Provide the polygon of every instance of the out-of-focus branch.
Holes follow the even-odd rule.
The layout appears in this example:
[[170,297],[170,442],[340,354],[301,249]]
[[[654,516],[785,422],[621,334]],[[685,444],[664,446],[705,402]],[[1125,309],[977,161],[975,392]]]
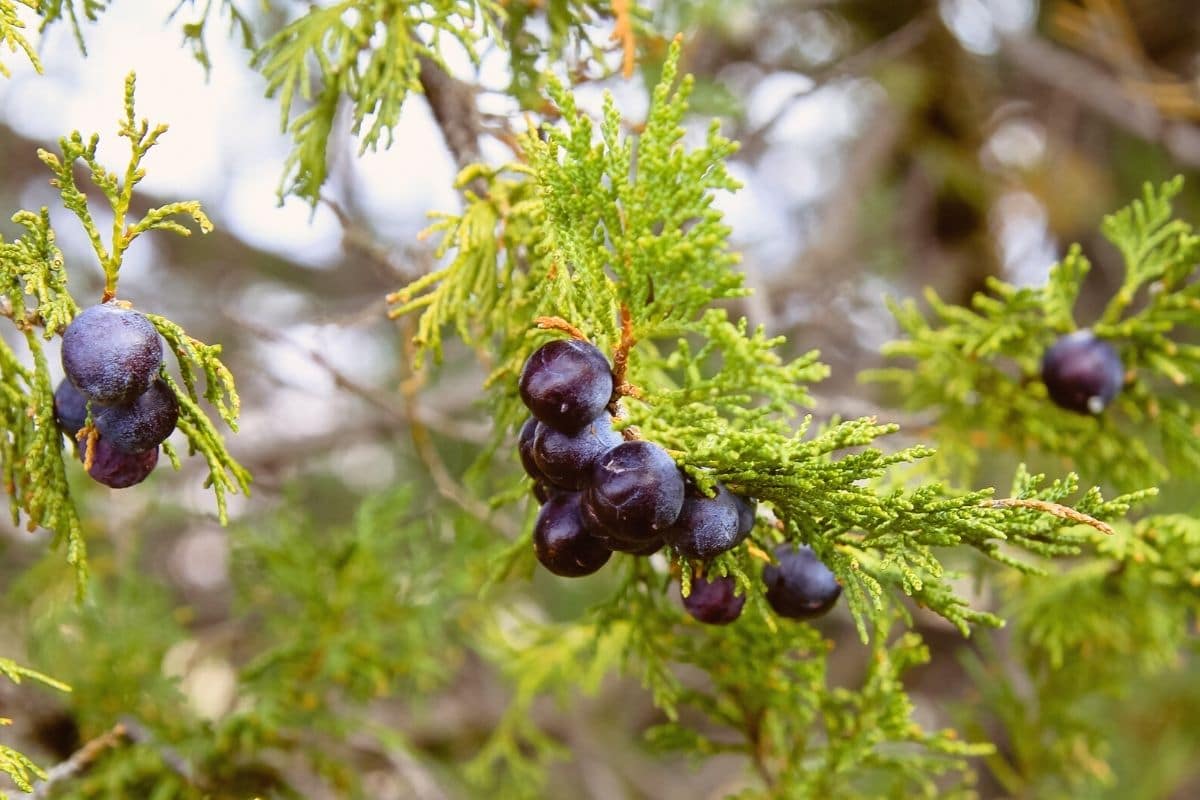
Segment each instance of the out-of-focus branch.
[[1104,69],[1069,51],[1037,38],[1025,36],[1012,36],[1001,39],[1001,55],[1015,68],[1037,81],[1074,98],[1083,106],[1121,130],[1148,141],[1159,143],[1173,158],[1190,167],[1200,167],[1200,126],[1183,122],[1172,122],[1164,118],[1151,100],[1131,92]]
[[[33,795],[35,799],[48,798],[57,785],[81,775],[106,753],[126,744],[153,744],[153,735],[134,719],[124,718],[105,733],[87,742],[65,760],[47,770],[46,778],[35,785]],[[194,783],[194,772],[182,756],[171,748],[154,745],[166,766],[190,783]]]
[[420,61],[420,72],[419,79],[432,112],[449,150],[460,170],[482,160],[478,142],[483,126],[476,103],[476,91],[474,87],[451,76],[430,58],[422,57]]

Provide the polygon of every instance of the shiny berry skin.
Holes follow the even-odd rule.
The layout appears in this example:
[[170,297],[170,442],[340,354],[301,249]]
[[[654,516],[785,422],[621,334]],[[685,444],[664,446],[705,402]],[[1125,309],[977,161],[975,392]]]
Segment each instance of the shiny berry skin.
[[630,542],[615,537],[592,534],[609,549],[614,552],[619,552],[637,556],[649,556],[659,551],[665,546],[665,542],[660,538],[655,538],[648,541],[638,542]]
[[535,523],[533,540],[537,560],[549,571],[562,577],[577,577],[592,574],[601,568],[611,558],[611,551],[585,529],[579,511],[580,493],[565,492],[551,498],[542,508]]
[[70,381],[64,379],[57,388],[54,395],[54,406],[56,420],[60,428],[74,441],[77,433],[85,426],[87,417],[87,400],[74,386]]
[[576,432],[598,417],[609,403],[614,389],[611,367],[603,353],[587,342],[571,339],[553,341],[536,350],[525,363],[519,381],[519,392],[524,403],[538,420],[564,433]]
[[812,619],[826,614],[836,603],[842,590],[834,575],[817,557],[813,550],[806,546],[795,548],[790,545],[780,545],[774,552],[780,564],[765,566],[763,573],[767,601],[780,616],[795,619]]
[[754,527],[756,520],[757,500],[739,495],[734,494],[733,497],[738,510],[739,519],[738,526],[738,534],[739,542],[747,537]]
[[1080,330],[1060,338],[1044,353],[1042,364],[1041,377],[1053,402],[1065,409],[1082,414],[1100,414],[1115,397],[1123,385],[1125,372],[1117,351],[1109,342],[1099,339],[1089,330]]
[[685,498],[678,520],[662,534],[664,539],[683,555],[697,559],[709,559],[733,548],[739,541],[739,507],[734,497],[724,486],[718,485],[716,496],[710,498],[696,493]]
[[744,606],[746,598],[735,594],[736,581],[731,577],[717,577],[711,581],[703,577],[693,577],[689,595],[682,598],[683,606],[691,616],[702,623],[718,625],[728,624],[739,617]]
[[543,504],[549,501],[553,497],[565,491],[567,491],[540,480],[534,482],[532,489],[532,493],[539,504]]
[[156,380],[148,390],[128,405],[101,407],[95,415],[95,424],[101,438],[114,447],[129,453],[142,453],[160,445],[174,431],[179,415],[179,407],[175,395],[164,381]]
[[[94,480],[112,488],[125,488],[141,483],[154,469],[158,460],[158,447],[139,453],[129,453],[119,450],[102,439],[98,439],[90,446],[93,448],[92,465],[88,473]],[[84,448],[80,447],[80,458],[84,459]]]
[[130,403],[147,390],[158,373],[163,357],[162,343],[158,333],[151,322],[141,314],[111,302],[88,308],[77,315],[64,332],[62,347],[62,363],[67,376],[80,392],[94,402],[103,405],[117,405]]
[[613,418],[605,411],[596,419],[573,434],[562,433],[550,426],[543,424],[538,425],[532,451],[533,460],[547,482],[565,489],[580,490],[585,488],[590,480],[593,467],[599,457],[624,440],[621,434],[613,429]]
[[533,445],[539,423],[536,419],[530,418],[523,425],[519,433],[518,452],[521,463],[527,475],[537,481],[544,481],[545,477],[535,463],[533,456]]
[[595,518],[616,536],[629,541],[648,541],[661,535],[678,517],[684,501],[684,484],[682,476],[669,454],[659,445],[643,440],[622,442],[604,453],[595,463],[589,488],[585,500]]

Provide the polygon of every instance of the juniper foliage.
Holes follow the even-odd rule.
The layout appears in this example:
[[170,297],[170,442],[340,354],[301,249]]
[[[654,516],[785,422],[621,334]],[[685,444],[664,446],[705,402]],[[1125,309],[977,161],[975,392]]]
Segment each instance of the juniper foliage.
[[[254,52],[294,141],[280,191],[316,203],[327,175],[328,146],[339,109],[346,108],[361,149],[388,147],[404,101],[451,39],[474,59],[491,43],[506,47],[513,73],[508,93],[537,113],[513,164],[470,166],[458,176],[465,208],[432,224],[445,266],[392,294],[393,316],[415,316],[417,354],[440,362],[448,330],[488,357],[495,436],[468,477],[498,505],[527,494],[513,463],[496,458],[522,419],[515,378],[526,356],[550,336],[583,334],[613,356],[624,382],[619,425],[665,446],[702,489],[720,482],[761,501],[759,522],[747,543],[707,564],[620,556],[556,618],[540,612],[527,577],[535,567],[527,534],[506,541],[476,515],[423,507],[418,492],[387,492],[365,503],[352,524],[328,527],[285,513],[233,533],[237,619],[257,621],[249,653],[192,630],[170,592],[139,574],[137,549],[104,564],[91,605],[70,603],[75,582],[61,564],[46,564],[9,592],[8,603],[33,609],[25,635],[33,663],[62,668],[84,736],[96,736],[123,713],[142,719],[153,735],[99,761],[66,790],[70,797],[303,796],[279,761],[302,764],[341,797],[370,792],[353,757],[364,746],[403,764],[420,758],[463,793],[518,797],[544,794],[549,763],[568,754],[541,721],[540,708],[604,692],[615,673],[636,678],[661,715],[645,737],[653,748],[700,757],[738,753],[758,777],[740,796],[970,796],[979,759],[1010,794],[1077,796],[1111,780],[1108,732],[1129,720],[1112,701],[1129,682],[1178,677],[1200,588],[1200,531],[1190,515],[1124,516],[1154,493],[1144,487],[1200,461],[1187,392],[1196,379],[1197,350],[1177,334],[1197,321],[1198,236],[1170,213],[1176,182],[1147,194],[1103,226],[1129,267],[1124,284],[1092,328],[1117,342],[1131,376],[1111,414],[1092,419],[1056,410],[1035,377],[1042,350],[1078,324],[1073,310],[1088,263],[1074,248],[1041,288],[1021,289],[997,281],[967,310],[930,297],[934,323],[907,303],[895,307],[907,339],[888,349],[913,363],[876,373],[916,409],[937,411],[935,451],[879,419],[795,420],[828,370],[814,351],[786,359],[784,341],[729,315],[727,302],[745,293],[715,196],[738,189],[724,163],[737,149],[714,125],[687,137],[691,77],[678,78],[679,42],[670,48],[645,121],[628,121],[607,96],[598,121],[583,112],[570,88],[541,69],[575,51],[573,78],[607,73],[613,52],[594,35],[610,23],[625,68],[636,49],[646,14],[632,3],[344,0],[298,12]],[[9,315],[28,342],[33,367],[4,345],[1,459],[18,514],[59,530],[73,563],[82,564],[82,538],[66,485],[38,329],[53,337],[77,311],[45,211],[15,218],[29,233],[2,249]],[[175,203],[126,221],[142,158],[163,130],[134,121],[130,80],[122,132],[134,151],[123,177],[95,163],[95,140],[73,135],[45,160],[91,241],[113,294],[124,249],[141,231],[209,226],[197,204]],[[968,735],[918,726],[903,675],[929,658],[914,606],[941,616],[966,636],[1009,619],[1022,674],[1003,672],[1000,659],[967,656],[982,701],[962,726]],[[834,677],[821,628],[777,618],[764,600],[760,571],[779,541],[810,544],[839,577],[861,639],[865,675],[850,687]],[[239,400],[218,353],[161,317],[149,315],[179,361],[180,428],[207,463],[222,516],[227,492],[247,489],[247,474],[229,456],[200,396],[234,427]],[[486,664],[509,691],[508,705],[466,752],[418,752],[433,700],[466,665]],[[735,626],[698,625],[672,598],[700,570],[734,577],[747,605]],[[233,669],[232,701],[212,719],[186,702],[188,677],[205,666],[204,652]],[[252,49],[250,18],[225,1],[194,9],[184,39],[207,69],[206,27],[214,9]],[[1005,495],[975,487],[982,444],[1015,451],[1013,488]],[[119,220],[107,239],[93,221],[73,166],[89,172]],[[44,21],[94,19],[103,2],[37,4]],[[1002,614],[972,606],[962,588],[971,575],[1002,590]],[[34,58],[7,0],[0,0],[0,38]],[[405,696],[412,726],[382,725],[372,704]],[[25,790],[37,770],[25,757],[0,748],[0,765]],[[1077,472],[1051,481],[1040,470],[1065,456]],[[1125,494],[1106,500],[1092,484],[1108,481]],[[705,676],[701,684],[683,679],[681,665]],[[21,463],[45,470],[25,483]]]
[[[31,362],[26,362],[5,342],[0,342],[0,373],[3,377],[0,458],[15,525],[24,514],[28,529],[44,527],[54,532],[56,542],[65,542],[67,559],[76,569],[79,594],[84,592],[87,571],[86,546],[67,477],[62,436],[55,422],[52,379],[43,343],[62,333],[80,307],[68,288],[68,274],[62,252],[58,249],[47,208],[38,212],[20,211],[12,219],[27,232],[12,242],[0,242],[0,285],[3,291],[3,312],[21,335]],[[98,134],[86,139],[77,131],[61,140],[59,155],[41,149],[37,155],[50,170],[64,206],[78,218],[104,275],[104,299],[115,298],[124,251],[142,234],[159,229],[188,237],[192,231],[177,220],[180,215],[191,218],[203,233],[212,226],[196,201],[176,202],[148,210],[137,219],[130,218],[135,185],[145,176],[142,160],[167,128],[136,120],[134,105],[135,79],[131,73],[125,83],[124,116],[118,134],[130,141],[130,159],[122,174],[111,171],[97,161]],[[248,490],[250,476],[228,453],[222,437],[201,407],[196,373],[206,376],[205,395],[228,425],[236,429],[238,401],[232,377],[219,359],[220,346],[203,345],[165,318],[149,315],[177,357],[183,385],[162,373],[180,401],[180,426],[191,448],[207,460],[220,518],[226,520],[226,492]],[[87,194],[76,182],[76,166],[81,164],[109,206],[114,219],[108,242],[95,221]],[[163,445],[177,467],[179,459],[169,445]]]
[[[790,414],[810,401],[806,385],[827,374],[814,352],[789,361],[777,354],[781,343],[711,305],[744,293],[713,194],[737,189],[722,163],[735,147],[711,125],[702,146],[686,147],[683,126],[692,81],[677,81],[678,42],[671,48],[644,124],[633,135],[608,96],[598,127],[578,108],[569,90],[551,78],[547,89],[563,122],[529,132],[520,140],[526,159],[502,169],[467,169],[459,183],[485,178],[487,195],[466,194],[466,211],[434,222],[448,266],[395,293],[393,315],[421,314],[416,341],[421,349],[439,356],[443,331],[449,326],[473,345],[501,354],[490,382],[503,435],[520,424],[522,412],[515,398],[516,375],[528,354],[546,339],[531,323],[564,328],[559,318],[627,364],[623,425],[664,446],[703,488],[719,480],[771,508],[775,525],[760,523],[747,545],[714,560],[707,568],[737,578],[740,592],[761,599],[760,565],[779,540],[809,544],[838,576],[863,641],[885,637],[892,614],[907,614],[896,598],[908,596],[968,634],[973,624],[1000,625],[998,616],[972,608],[956,591],[942,549],[965,546],[1018,571],[1039,572],[1038,564],[1017,554],[1048,557],[1079,554],[1085,537],[1077,523],[1117,519],[1152,492],[1140,491],[1105,502],[1095,488],[1079,496],[1074,475],[1044,486],[1044,477],[1019,473],[1011,498],[996,499],[991,489],[964,493],[935,480],[919,484],[897,468],[934,454],[921,445],[885,451],[875,444],[898,428],[867,417],[816,427],[808,417],[793,429]],[[709,702],[684,694],[668,664],[681,659],[671,632],[679,613],[665,601],[660,577],[631,567],[613,603],[599,607],[585,630],[565,623],[509,657],[539,670],[515,669],[517,698],[533,698],[585,664],[610,663],[609,647],[626,654],[623,663],[640,676],[661,709],[673,716],[680,701]],[[793,763],[780,733],[777,752],[761,742],[745,716],[734,724],[765,760],[764,773],[794,786],[852,786],[823,782],[814,761],[874,763],[900,781],[924,771],[925,754],[912,761],[870,756],[888,737],[874,739],[850,760],[848,739],[832,735]],[[547,746],[518,709],[485,755],[483,771],[506,761],[514,771],[530,777],[527,752]],[[757,598],[758,618],[711,635],[788,641]],[[944,735],[920,733],[914,741],[933,752],[956,752]],[[796,707],[780,698],[753,698],[767,709]],[[678,557],[674,569],[685,583],[695,566]],[[709,648],[720,655],[751,649],[741,643]],[[799,725],[836,722],[830,715],[816,714]],[[702,664],[712,673],[730,665]],[[909,791],[933,791],[918,781]]]

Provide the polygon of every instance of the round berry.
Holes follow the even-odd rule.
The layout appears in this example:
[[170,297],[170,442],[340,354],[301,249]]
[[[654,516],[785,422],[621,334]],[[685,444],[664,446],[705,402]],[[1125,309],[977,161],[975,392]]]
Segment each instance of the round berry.
[[156,447],[168,437],[175,428],[179,415],[179,407],[176,397],[167,384],[160,379],[155,381],[148,390],[128,405],[101,407],[95,417],[95,423],[102,439],[116,448],[129,453],[141,453]]
[[810,619],[824,615],[834,606],[842,590],[834,575],[817,557],[813,550],[806,546],[795,548],[790,545],[780,545],[774,552],[780,564],[765,566],[763,573],[767,601],[780,616],[796,619]]
[[543,504],[549,501],[553,497],[564,491],[566,491],[544,481],[534,481],[532,488],[532,493],[539,504]]
[[665,542],[660,538],[655,538],[648,541],[638,542],[626,541],[615,537],[592,534],[611,551],[624,553],[637,556],[649,556],[659,551],[665,546]]
[[542,508],[535,523],[534,534],[534,546],[537,559],[550,572],[563,577],[577,577],[595,573],[611,558],[611,551],[585,529],[579,511],[580,494],[565,492],[551,498]]
[[601,414],[611,399],[614,387],[610,364],[604,354],[587,342],[571,339],[553,341],[536,350],[525,363],[519,381],[520,396],[533,415],[543,423],[565,433],[578,431]]
[[1117,351],[1109,342],[1099,339],[1089,330],[1080,330],[1060,338],[1044,353],[1041,374],[1051,399],[1062,408],[1081,414],[1099,414],[1115,397],[1124,383],[1124,369]]
[[527,475],[537,481],[544,481],[545,477],[537,466],[533,457],[533,446],[539,424],[536,419],[530,418],[523,425],[519,433],[518,450],[520,461]]
[[738,510],[738,535],[739,541],[744,540],[753,529],[756,521],[757,500],[739,495],[733,493],[733,497]]
[[663,532],[664,539],[686,557],[698,559],[709,559],[733,548],[739,542],[739,508],[733,495],[723,485],[718,485],[716,496],[709,498],[697,493],[686,498],[676,523]]
[[596,460],[592,473],[591,484],[585,500],[595,518],[616,536],[631,541],[646,541],[661,535],[678,517],[684,501],[684,482],[679,470],[667,452],[659,445],[643,440],[618,443]]
[[60,429],[64,432],[74,441],[76,436],[86,423],[87,417],[87,398],[80,393],[69,380],[63,380],[56,389],[54,396],[55,417]]
[[745,603],[745,596],[735,594],[736,581],[731,577],[717,577],[710,581],[704,577],[692,577],[690,594],[682,599],[684,607],[691,616],[702,623],[718,625],[728,624],[739,617]]
[[[112,488],[125,488],[141,483],[155,468],[158,458],[158,447],[139,453],[130,453],[120,450],[101,438],[92,443],[92,466],[87,472],[94,480]],[[85,460],[85,448],[80,447],[80,458]]]
[[612,416],[605,412],[580,430],[571,434],[563,433],[552,427],[544,424],[538,425],[532,452],[533,460],[547,482],[566,489],[580,490],[586,487],[591,477],[593,466],[600,456],[623,441],[621,434],[613,429]]
[[162,364],[163,350],[159,334],[150,321],[141,314],[111,302],[88,308],[76,316],[63,334],[62,363],[68,378],[89,399],[101,405],[129,404],[148,389]]

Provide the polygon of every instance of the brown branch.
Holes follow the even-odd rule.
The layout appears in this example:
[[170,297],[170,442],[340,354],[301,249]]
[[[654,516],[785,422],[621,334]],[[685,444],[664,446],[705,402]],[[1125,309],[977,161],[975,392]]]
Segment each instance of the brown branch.
[[616,42],[620,42],[623,54],[622,61],[622,75],[627,80],[633,77],[636,63],[636,45],[632,22],[630,0],[612,0],[611,6],[615,21],[615,26],[610,38]]
[[1116,532],[1111,526],[1097,519],[1069,507],[1052,502],[1034,499],[1005,498],[985,501],[980,505],[996,508],[1028,508],[1046,513],[1081,524],[1090,526],[1108,535],[1112,535]]
[[555,330],[563,332],[578,340],[591,343],[589,338],[578,328],[560,317],[554,316],[539,316],[534,321],[538,328],[548,330]]
[[1153,102],[1130,91],[1103,69],[1065,49],[1052,45],[1038,37],[1013,37],[1001,38],[1001,51],[1006,61],[1035,80],[1073,98],[1093,113],[1103,118],[1115,127],[1144,140],[1160,144],[1169,154],[1183,164],[1194,167],[1200,166],[1200,127],[1184,122],[1172,123],[1164,119]]
[[[460,170],[482,161],[478,140],[482,130],[482,123],[476,103],[474,87],[450,75],[432,59],[421,56],[419,80],[434,117],[441,131],[446,144]],[[477,188],[481,195],[487,192],[481,181],[472,182],[472,188]]]
[[87,742],[64,761],[47,770],[46,777],[35,785],[33,798],[47,798],[55,785],[81,774],[105,753],[131,740],[125,723],[119,723],[111,729],[98,737]]

